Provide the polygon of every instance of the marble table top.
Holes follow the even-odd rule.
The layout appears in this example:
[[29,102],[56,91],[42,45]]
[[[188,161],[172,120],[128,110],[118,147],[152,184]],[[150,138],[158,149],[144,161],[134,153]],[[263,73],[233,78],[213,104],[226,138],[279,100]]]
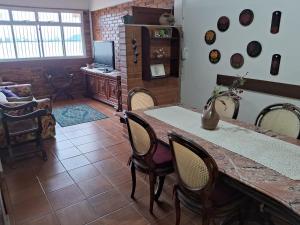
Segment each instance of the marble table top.
[[[206,149],[212,156],[215,160],[218,166],[220,172],[242,183],[243,184],[264,194],[285,206],[295,214],[299,216],[299,222],[300,220],[300,180],[293,180],[267,167],[247,158],[216,145],[190,133],[184,131],[145,114],[144,111],[136,111],[134,112],[146,120],[152,127],[156,133],[158,139],[167,144],[169,144],[167,135],[169,131],[174,131],[177,133],[187,137],[194,141]],[[300,146],[300,140],[279,135],[267,131],[259,130],[260,133]],[[225,121],[245,128],[257,131],[257,128],[253,125],[234,120],[225,119]],[[199,119],[199,126],[201,126],[201,122]]]

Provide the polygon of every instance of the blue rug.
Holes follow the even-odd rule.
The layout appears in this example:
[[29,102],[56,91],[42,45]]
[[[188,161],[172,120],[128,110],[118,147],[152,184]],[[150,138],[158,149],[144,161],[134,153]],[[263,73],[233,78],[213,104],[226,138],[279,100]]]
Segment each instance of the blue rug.
[[59,124],[61,127],[65,127],[74,125],[103,119],[108,118],[106,115],[85,104],[79,104],[77,105],[72,105],[63,107],[55,108],[53,110],[53,114],[56,120]]

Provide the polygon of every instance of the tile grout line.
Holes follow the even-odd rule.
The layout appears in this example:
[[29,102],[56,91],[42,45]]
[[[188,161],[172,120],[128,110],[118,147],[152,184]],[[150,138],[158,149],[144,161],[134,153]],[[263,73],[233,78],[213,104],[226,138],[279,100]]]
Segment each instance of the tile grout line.
[[51,209],[51,213],[52,217],[54,215],[56,222],[60,223],[58,224],[60,225],[61,225],[61,224],[52,205],[49,199],[48,198],[48,197],[44,188],[38,176],[36,176],[36,177],[41,188],[50,207]]

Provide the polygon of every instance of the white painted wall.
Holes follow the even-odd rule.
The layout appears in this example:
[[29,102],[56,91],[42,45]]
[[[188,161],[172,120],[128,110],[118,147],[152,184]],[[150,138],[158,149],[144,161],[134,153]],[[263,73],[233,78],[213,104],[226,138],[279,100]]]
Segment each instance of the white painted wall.
[[86,10],[89,9],[89,0],[64,0],[60,1],[52,0],[0,0],[0,5],[19,6],[33,7],[50,8],[54,8],[73,9],[82,9]]
[[90,10],[93,11],[100,9],[103,9],[104,8],[113,6],[127,2],[133,1],[131,0],[90,0]]
[[[300,4],[299,0],[289,0],[288,2],[280,0],[246,0],[242,1],[238,0],[228,0],[224,1],[214,0],[183,0],[183,14],[184,18],[183,25],[185,42],[185,46],[188,50],[188,59],[183,62],[183,70],[181,94],[182,103],[196,107],[203,107],[211,92],[215,86],[217,74],[233,75],[249,73],[248,77],[250,78],[295,84],[300,85],[300,65],[299,58],[300,46],[299,42],[300,38],[300,31],[297,26],[299,19],[299,10]],[[300,100],[289,99],[246,91],[242,96],[239,119],[253,123],[260,110],[266,106],[274,103],[283,102],[289,102],[300,106]],[[246,52],[247,44],[253,40],[257,40],[262,43],[263,49],[261,55],[257,58],[249,58]],[[248,8],[252,9],[255,15],[253,23],[249,27],[244,27],[239,24],[239,15],[242,10]],[[279,34],[273,36],[270,31],[272,12],[277,10],[282,11],[282,16],[280,30]],[[280,72],[278,77],[273,77],[269,74],[272,55],[277,53],[282,55],[281,62]],[[242,53],[245,59],[244,67],[237,70],[232,68],[230,64],[230,56],[237,52]],[[222,33],[217,30],[217,21],[220,16],[229,16],[231,23],[228,32]],[[217,34],[217,40],[215,44],[211,46],[206,45],[204,41],[204,35],[206,31],[211,29],[215,30]],[[222,55],[221,61],[215,65],[211,64],[208,59],[208,53],[214,48],[219,49]]]

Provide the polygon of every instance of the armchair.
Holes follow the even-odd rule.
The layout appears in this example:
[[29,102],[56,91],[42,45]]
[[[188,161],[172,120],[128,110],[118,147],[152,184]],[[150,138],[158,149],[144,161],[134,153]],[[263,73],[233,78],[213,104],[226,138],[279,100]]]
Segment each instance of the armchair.
[[[16,157],[22,156],[29,153],[41,152],[44,161],[48,160],[47,159],[47,155],[42,145],[42,117],[47,116],[47,111],[44,109],[38,109],[34,111],[32,110],[37,107],[37,102],[31,101],[33,102],[25,103],[25,104],[13,107],[10,107],[0,104],[1,112],[1,120],[4,131],[5,138],[6,142],[6,147],[8,150],[10,160],[14,161]],[[12,148],[20,144],[24,143],[19,141],[24,139],[24,142],[36,142],[37,150],[32,150],[29,152],[23,152],[16,153]],[[22,115],[13,115],[9,112],[16,112],[16,111],[20,112],[23,111]]]
[[[42,130],[41,135],[42,139],[50,138],[55,136],[55,126],[56,122],[54,117],[52,114],[52,104],[49,98],[36,100],[32,95],[32,90],[30,84],[21,84],[19,85],[6,86],[6,88],[10,90],[19,96],[19,98],[12,101],[8,101],[8,98],[4,94],[0,93],[0,109],[2,109],[4,113],[9,112],[10,115],[15,115],[15,116],[24,114],[24,111],[21,106],[22,106],[31,102],[35,102],[31,111],[42,109],[46,110],[46,115],[42,116],[41,118]],[[2,122],[0,122],[0,146],[6,147],[7,143],[5,136],[5,133]],[[27,141],[32,139],[31,135],[25,136],[21,139],[16,140],[16,142],[22,142]],[[20,107],[22,108],[13,108],[15,107]]]
[[5,81],[1,78],[3,77],[0,77],[0,87],[12,85],[13,85],[17,84],[15,82]]

